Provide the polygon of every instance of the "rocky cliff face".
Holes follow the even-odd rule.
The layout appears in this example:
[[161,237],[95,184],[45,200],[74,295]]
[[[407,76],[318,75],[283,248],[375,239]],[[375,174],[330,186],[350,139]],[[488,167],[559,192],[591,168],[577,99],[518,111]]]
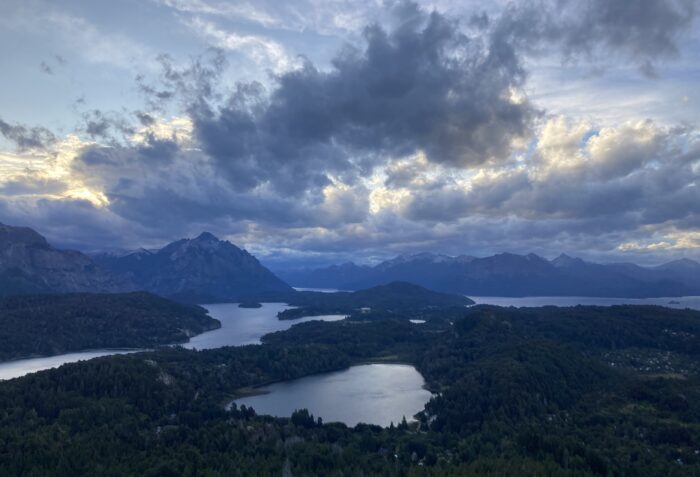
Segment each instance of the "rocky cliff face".
[[50,246],[45,238],[30,228],[16,227],[0,224],[0,296],[16,294],[78,292],[110,292],[121,291],[128,288],[124,283],[114,279],[111,274],[99,267],[87,256],[77,251],[59,250]]

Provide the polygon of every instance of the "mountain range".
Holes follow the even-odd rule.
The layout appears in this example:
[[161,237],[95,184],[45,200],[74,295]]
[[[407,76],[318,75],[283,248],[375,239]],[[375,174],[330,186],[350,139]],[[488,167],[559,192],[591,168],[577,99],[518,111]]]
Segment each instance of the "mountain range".
[[43,236],[29,228],[0,224],[0,296],[42,293],[94,292],[119,292],[143,290],[185,302],[210,302],[237,301],[251,294],[294,291],[293,289],[266,268],[252,255],[229,242],[220,240],[206,232],[195,238],[178,240],[154,251],[141,249],[134,252],[100,254],[89,256],[77,251],[56,249],[49,244]]
[[477,296],[587,296],[636,298],[693,295],[700,295],[700,263],[687,259],[678,260],[654,267],[644,267],[629,263],[602,264],[589,262],[563,254],[551,261],[534,254],[522,255],[503,253],[481,258],[464,255],[455,257],[430,253],[421,253],[410,255],[402,255],[374,266],[366,266],[349,263],[314,269],[279,270],[278,275],[294,286],[335,288],[343,290],[358,290],[398,280],[411,282],[433,290]]
[[588,296],[633,298],[694,295],[700,295],[700,264],[686,258],[654,267],[644,267],[629,263],[602,264],[589,262],[563,254],[551,261],[535,254],[521,255],[504,253],[482,258],[465,255],[455,257],[431,253],[402,255],[374,266],[366,266],[350,263],[315,269],[280,270],[276,275],[245,250],[205,232],[195,238],[177,240],[160,249],[111,252],[89,256],[77,251],[56,249],[33,229],[0,224],[0,296],[39,293],[147,291],[180,301],[196,303],[238,301],[253,297],[283,300],[295,292],[292,287],[335,288],[343,290],[360,290],[399,281],[413,283],[435,291],[476,296]]

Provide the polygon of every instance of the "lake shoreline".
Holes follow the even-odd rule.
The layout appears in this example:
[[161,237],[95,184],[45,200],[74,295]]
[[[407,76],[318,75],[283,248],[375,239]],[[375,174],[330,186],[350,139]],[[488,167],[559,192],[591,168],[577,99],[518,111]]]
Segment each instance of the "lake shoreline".
[[[85,353],[104,352],[106,351],[111,352],[115,352],[114,354],[145,352],[160,348],[160,346],[152,348],[96,348],[73,350],[69,350],[53,354],[46,355],[36,354],[29,355],[8,359],[9,360],[0,361],[0,366],[7,364],[14,363],[19,361],[39,359],[45,359],[74,354]],[[175,343],[172,345],[178,345],[183,343]],[[170,345],[161,345],[165,347]]]
[[[299,323],[315,320],[332,321],[344,319],[346,315],[319,315],[290,320],[278,320],[275,315],[286,308],[294,308],[283,302],[266,303],[260,308],[254,309],[237,308],[239,303],[205,304],[201,305],[217,323],[213,324],[211,328],[191,337],[187,340],[160,346],[182,346],[188,349],[210,349],[226,346],[258,345],[264,343],[261,338],[265,335],[284,330]],[[609,306],[622,304],[639,305],[656,305],[677,309],[700,309],[700,297],[684,296],[676,299],[669,297],[658,299],[638,299],[624,300],[605,298],[559,297],[531,297],[519,299],[504,297],[473,297],[478,304],[485,304],[497,306],[533,307],[548,306],[569,307],[578,305],[591,306]],[[0,380],[9,379],[44,370],[58,367],[66,363],[80,361],[110,354],[132,353],[150,350],[154,348],[105,348],[101,349],[86,349],[48,355],[35,354],[16,357],[0,362]],[[384,358],[373,360],[365,360],[366,363],[390,362]],[[46,363],[33,363],[32,360],[46,360]],[[396,364],[411,364],[398,360]],[[67,356],[66,360],[61,360],[61,356]],[[86,356],[77,356],[83,352]],[[94,353],[105,353],[95,356]],[[428,388],[432,393],[436,390]]]
[[114,351],[116,355],[126,352],[130,353],[151,351],[164,348],[183,345],[189,343],[191,339],[202,334],[222,328],[220,322],[218,325],[204,330],[200,333],[188,336],[186,340],[163,344],[155,344],[148,348],[140,347],[115,347],[93,348],[70,350],[64,350],[56,353],[44,355],[42,354],[34,354],[17,357],[2,361],[0,361],[0,365],[26,360],[37,359],[52,358],[64,355],[83,353],[88,353],[108,351]]
[[[270,391],[260,389],[271,385],[293,380],[314,376],[343,371],[355,366],[378,364],[390,364],[408,366],[415,368],[415,364],[397,357],[390,356],[385,358],[381,357],[374,358],[367,360],[362,360],[354,361],[347,366],[303,375],[294,378],[274,380],[268,381],[260,384],[249,386],[245,386],[234,391],[231,396],[232,400],[240,399],[246,397],[269,394]],[[426,384],[423,389],[431,391]]]
[[418,415],[425,410],[425,405],[434,395],[427,386],[424,377],[413,364],[394,356],[386,356],[375,359],[354,361],[348,366],[339,369],[311,374],[237,389],[236,396],[225,404],[225,409],[230,410],[234,405],[252,408],[257,414],[288,418],[297,410],[306,409],[315,416],[322,418],[324,422],[340,422],[350,427],[363,423],[387,427],[392,423],[397,424],[404,418],[411,421],[416,420]]
[[[272,385],[310,377],[333,373],[347,370],[353,367],[358,366],[378,364],[383,365],[394,365],[407,366],[413,368],[422,375],[416,366],[416,364],[398,357],[389,356],[387,357],[378,357],[366,360],[353,361],[350,365],[344,367],[307,374],[295,378],[274,380],[255,385],[242,387],[235,390],[224,403],[223,406],[226,410],[230,410],[232,404],[237,400],[244,398],[269,394],[271,391],[262,389]],[[432,394],[439,392],[426,382],[422,385],[422,389],[428,391]]]

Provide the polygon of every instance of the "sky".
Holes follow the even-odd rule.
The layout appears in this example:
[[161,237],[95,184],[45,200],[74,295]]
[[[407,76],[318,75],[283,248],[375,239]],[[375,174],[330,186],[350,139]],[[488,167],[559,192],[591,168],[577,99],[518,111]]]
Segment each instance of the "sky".
[[536,253],[550,258],[563,253],[603,262],[621,261],[654,264],[684,257],[700,260],[700,0],[545,0],[524,2],[349,0],[228,1],[220,0],[2,0],[0,10],[0,223],[33,227],[57,246],[86,251],[151,248],[207,230],[244,248],[277,267],[346,262],[370,263],[404,253],[430,252],[484,256],[499,252]]

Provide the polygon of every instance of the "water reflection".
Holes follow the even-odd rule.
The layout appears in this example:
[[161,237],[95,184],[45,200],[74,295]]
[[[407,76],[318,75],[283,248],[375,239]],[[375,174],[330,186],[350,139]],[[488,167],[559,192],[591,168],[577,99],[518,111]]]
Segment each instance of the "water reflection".
[[[290,307],[281,303],[267,303],[258,309],[239,308],[237,304],[224,304],[204,305],[213,317],[220,320],[222,324],[221,328],[196,336],[183,346],[192,349],[207,349],[233,345],[258,344],[263,335],[271,332],[285,330],[297,323],[314,320],[336,321],[344,318],[344,315],[329,315],[292,320],[278,320],[276,316],[277,312]],[[143,350],[102,349],[63,354],[49,357],[32,358],[0,363],[0,380],[10,379],[34,372],[57,367],[63,364],[109,355],[129,353]]]
[[210,316],[219,320],[222,325],[219,329],[210,331],[194,337],[182,346],[192,349],[207,349],[225,346],[234,346],[250,344],[259,344],[262,336],[272,332],[285,330],[296,324],[312,320],[335,321],[344,319],[346,315],[327,315],[303,318],[295,320],[277,320],[277,313],[291,307],[283,303],[263,303],[261,308],[239,308],[237,304],[217,304],[203,305],[209,312]]
[[0,380],[10,379],[22,376],[31,373],[60,366],[64,364],[86,360],[102,356],[131,353],[145,350],[104,349],[100,350],[86,351],[65,354],[48,357],[34,358],[24,359],[0,363]]
[[295,409],[307,408],[315,417],[322,417],[325,422],[342,422],[352,427],[360,422],[386,426],[392,422],[397,425],[405,416],[408,421],[413,420],[413,415],[422,410],[425,404],[431,398],[431,393],[423,388],[425,383],[420,373],[410,365],[394,364],[369,364],[352,367],[341,371],[310,376],[295,380],[277,383],[261,388],[265,394],[238,399],[234,401],[237,405],[251,406],[259,414],[266,414],[281,417],[289,417]]
[[602,306],[622,305],[626,304],[633,305],[658,305],[672,308],[683,309],[688,308],[700,310],[700,296],[644,298],[640,299],[626,298],[584,297],[482,297],[468,296],[478,304],[489,304],[501,306],[530,307],[546,306],[550,305],[555,306],[597,305]]

